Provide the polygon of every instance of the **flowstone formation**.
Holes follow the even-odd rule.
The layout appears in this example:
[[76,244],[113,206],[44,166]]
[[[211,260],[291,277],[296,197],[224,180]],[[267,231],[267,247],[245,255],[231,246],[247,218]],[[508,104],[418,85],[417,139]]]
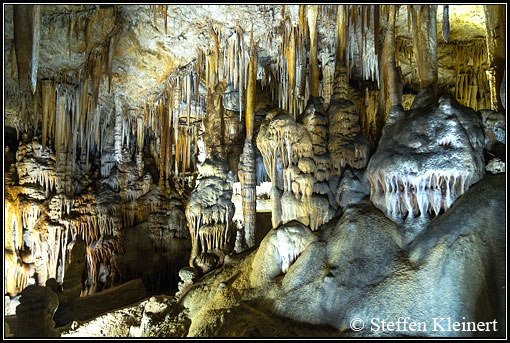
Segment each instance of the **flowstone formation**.
[[[5,336],[192,337],[373,336],[377,337],[502,336],[506,327],[505,232],[505,60],[506,11],[504,5],[426,5],[351,4],[255,5],[21,5],[4,5],[5,239]],[[427,330],[379,331],[371,325],[374,318],[390,323],[403,318],[426,325]],[[434,317],[472,324],[483,323],[487,331],[434,330]],[[364,320],[361,332],[349,325]]]
[[357,169],[362,169],[367,165],[370,154],[370,142],[362,135],[359,123],[359,117],[354,105],[348,98],[348,80],[346,68],[337,65],[336,75],[335,79],[339,82],[335,85],[333,96],[327,110],[327,114],[329,122],[329,128],[328,149],[331,155],[331,174],[335,176],[341,176],[344,170],[348,166]]
[[[272,297],[272,311],[298,321],[332,326],[339,329],[348,337],[387,337],[389,332],[381,330],[382,320],[396,322],[403,312],[410,322],[424,322],[426,327],[419,331],[412,331],[409,327],[400,332],[392,332],[391,336],[436,337],[501,337],[506,324],[504,287],[505,223],[504,217],[505,179],[503,175],[493,176],[488,175],[467,191],[445,215],[437,217],[410,245],[404,246],[399,226],[389,220],[368,201],[349,207],[337,224],[322,228],[317,238],[308,245],[281,280],[281,287]],[[452,324],[457,322],[472,325],[483,321],[483,330],[455,331],[434,327],[434,318],[450,318]],[[349,324],[354,319],[364,320],[365,328],[360,331],[351,331]],[[373,325],[373,317],[379,326]]]
[[[11,170],[8,177],[10,186],[6,200],[8,210],[6,235],[9,248],[7,290],[13,295],[23,290],[27,285],[35,283],[43,285],[48,278],[54,278],[61,284],[65,278],[65,273],[70,261],[70,252],[78,237],[86,242],[87,278],[83,284],[84,294],[93,294],[99,290],[118,285],[133,278],[149,276],[149,271],[154,275],[162,273],[159,286],[152,280],[155,289],[175,278],[178,269],[173,271],[174,275],[163,275],[179,258],[186,257],[189,246],[184,215],[181,209],[182,203],[169,194],[165,196],[159,193],[149,173],[143,173],[143,162],[134,162],[128,147],[119,148],[119,154],[108,157],[108,148],[101,157],[104,161],[99,171],[95,161],[73,163],[65,173],[59,173],[59,164],[52,149],[47,146],[43,149],[37,137],[31,139],[25,134],[25,140],[18,146],[16,169]],[[152,260],[141,263],[139,257],[133,257],[144,243]],[[131,239],[130,230],[136,226],[138,234],[144,231],[144,240]],[[108,167],[107,160],[112,160],[112,166]],[[158,265],[167,267],[153,267]]]
[[253,260],[252,271],[250,275],[250,284],[254,287],[263,285],[281,274],[285,274],[294,261],[298,258],[301,253],[315,238],[311,231],[305,226],[298,222],[293,221],[288,223],[270,231],[261,244]]
[[324,169],[319,169],[314,159],[314,147],[311,136],[307,129],[301,124],[296,123],[292,117],[284,111],[276,109],[269,112],[261,125],[257,140],[257,145],[263,156],[265,168],[272,182],[271,195],[273,229],[281,223],[285,223],[296,219],[316,232],[319,226],[331,219],[333,212],[330,208],[328,198],[324,196],[313,194],[316,189],[316,175]]
[[[255,336],[272,337],[276,335],[293,336],[376,337],[501,337],[505,331],[505,179],[504,175],[486,175],[483,179],[468,190],[449,211],[431,221],[425,230],[410,244],[405,244],[399,225],[385,217],[368,199],[347,207],[339,221],[331,221],[314,234],[300,222],[289,223],[271,231],[263,240],[258,250],[229,256],[217,270],[193,281],[179,300],[170,308],[163,304],[157,308],[165,308],[161,315],[153,316],[151,337],[222,337]],[[128,313],[141,305],[125,308],[116,318],[116,325],[111,326],[112,318],[105,315],[98,317],[94,324],[103,322],[104,334],[113,337],[119,328],[139,327],[142,321],[142,314],[134,318]],[[407,327],[398,332],[389,332],[382,329],[382,322],[396,322],[403,316],[409,316],[408,322],[423,323],[419,329]],[[452,323],[480,328],[463,331],[447,330],[448,320],[439,318],[450,318]],[[352,321],[361,319],[366,324],[363,330],[355,331],[350,328]],[[195,273],[187,270],[183,279],[191,279]]]
[[186,207],[186,215],[191,236],[192,247],[189,261],[189,265],[198,269],[201,273],[205,273],[222,264],[224,256],[232,251],[234,247],[236,234],[235,228],[232,224],[232,220],[235,210],[231,200],[232,196],[233,173],[229,171],[226,161],[223,140],[223,126],[224,128],[222,101],[225,88],[225,83],[218,83],[212,92],[210,90],[207,112],[204,122],[205,130],[203,138],[205,147],[205,161],[198,165],[199,174],[196,180],[196,187],[191,194],[189,201]]
[[406,112],[400,107],[392,108],[377,150],[370,160],[367,169],[367,177],[371,186],[370,198],[374,205],[383,211],[387,217],[399,223],[405,220],[410,221],[416,218],[426,218],[436,216],[447,211],[457,199],[484,176],[483,142],[484,138],[481,123],[476,113],[471,109],[460,105],[449,96],[442,96],[437,104],[433,102],[426,91],[417,96],[410,111]]

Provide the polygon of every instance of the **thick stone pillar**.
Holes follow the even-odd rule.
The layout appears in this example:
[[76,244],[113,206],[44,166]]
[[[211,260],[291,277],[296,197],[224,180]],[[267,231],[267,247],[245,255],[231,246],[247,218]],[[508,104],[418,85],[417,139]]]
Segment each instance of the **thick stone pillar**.
[[505,23],[505,5],[484,5],[485,19],[487,31],[487,45],[489,65],[488,75],[491,94],[491,109],[499,112],[503,111],[503,106],[500,91],[500,86],[503,78],[505,67],[505,32],[506,28]]

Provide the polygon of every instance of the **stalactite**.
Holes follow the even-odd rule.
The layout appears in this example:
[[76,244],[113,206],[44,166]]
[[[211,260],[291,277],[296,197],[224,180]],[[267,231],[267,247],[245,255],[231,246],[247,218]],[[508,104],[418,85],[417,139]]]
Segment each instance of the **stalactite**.
[[115,43],[116,39],[112,36],[109,41],[108,47],[107,58],[107,65],[108,85],[108,92],[111,93],[112,70],[113,62],[113,58],[115,47]]
[[57,92],[56,120],[55,123],[55,143],[54,141],[55,148],[55,152],[57,164],[59,163],[61,157],[60,152],[62,147],[63,125],[64,124],[65,96],[61,92]]
[[10,75],[12,79],[16,79],[17,78],[16,73],[17,75],[17,65],[16,54],[15,45],[13,44],[11,48],[11,75]]
[[397,9],[396,5],[387,5],[390,7],[382,7],[387,14],[386,19],[386,28],[384,34],[383,48],[380,55],[381,70],[382,74],[379,78],[383,81],[380,86],[381,94],[379,98],[380,104],[379,109],[379,113],[384,113],[384,122],[391,107],[401,104],[402,98],[402,88],[396,67],[395,58],[395,24]]
[[168,5],[164,5],[163,8],[164,14],[165,30],[165,34],[167,34],[167,30],[168,14],[167,15],[168,9]]
[[156,5],[151,5],[153,12],[153,24],[156,28],[157,26],[157,9]]
[[81,111],[80,116],[81,119],[80,124],[80,130],[81,146],[83,147],[85,146],[85,142],[86,136],[85,138],[86,128],[87,118],[88,104],[89,100],[88,99],[88,82],[89,84],[88,78],[86,78],[81,80],[80,84],[81,94],[81,103],[80,107]]
[[33,31],[32,46],[31,71],[31,77],[32,93],[36,93],[37,76],[39,56],[40,34],[41,12],[40,5],[33,5],[33,26],[32,33]]
[[442,36],[445,42],[448,42],[449,40],[450,33],[449,14],[449,5],[443,5],[442,27]]
[[49,116],[48,133],[48,137],[50,137],[54,142],[55,131],[56,105],[55,107],[56,95],[56,84],[55,80],[53,80],[49,94],[48,114]]
[[97,50],[92,61],[92,70],[91,77],[92,75],[93,95],[93,100],[92,104],[94,109],[97,105],[99,96],[99,88],[102,76],[101,69],[102,64],[103,66],[102,59],[102,54],[98,51]]
[[49,27],[49,38],[51,41],[53,37],[54,27],[54,20],[53,16],[50,20]]
[[33,5],[18,5],[13,7],[14,41],[18,74],[18,80],[21,90],[28,92],[31,88],[32,71],[31,64],[34,56],[33,51],[34,45],[33,41],[34,35],[34,24],[33,26],[34,12]]
[[218,69],[220,58],[220,43],[219,41],[220,31],[219,29],[215,30],[211,23],[210,29],[210,33],[212,38],[213,38],[215,50],[214,57],[214,62],[212,65],[211,72],[214,74],[212,86],[213,88],[215,86],[218,79]]
[[[294,80],[296,61],[296,55],[295,32],[295,27],[290,28],[290,35],[287,46],[286,50],[287,64],[287,68],[289,80],[290,96],[294,103],[293,94],[294,96]],[[295,117],[296,111],[295,110],[291,110],[291,114],[293,112]]]
[[34,136],[37,136],[37,132],[39,119],[39,106],[42,102],[41,97],[41,82],[38,82],[39,86],[37,87],[36,85],[36,93],[34,93],[33,98],[33,109],[32,116],[33,122]]
[[51,89],[51,80],[44,80],[42,83],[42,130],[41,134],[42,142],[42,149],[44,150],[46,143],[47,136],[48,132],[48,124],[49,108]]
[[[238,26],[236,26],[237,30],[237,62],[238,60],[237,67],[237,72],[234,77],[237,77],[237,84],[239,95],[239,106],[240,122],[242,121],[242,117],[243,107],[242,108],[243,101],[243,83],[244,61],[244,48],[243,33],[242,29]],[[236,88],[236,85],[233,86]]]
[[91,42],[92,37],[92,28],[95,23],[97,19],[97,12],[94,11],[90,18],[88,18],[86,26],[86,32],[85,36],[86,40],[86,50],[87,56],[91,54],[90,53],[92,48]]
[[166,110],[167,122],[163,125],[167,126],[167,130],[168,130],[166,138],[166,144],[167,142],[166,151],[166,163],[165,174],[166,178],[170,177],[171,169],[173,161],[173,154],[172,147],[175,142],[174,135],[174,131],[172,127],[173,123],[172,122],[172,114],[170,105],[173,100],[173,96],[170,89],[167,94],[167,106]]
[[[490,98],[484,95],[490,94],[488,79],[485,76],[485,72],[488,62],[484,40],[475,40],[469,43],[457,42],[455,48],[456,59],[455,64],[456,79],[455,90],[455,97],[460,104],[471,107],[476,110],[480,108],[490,108]],[[472,59],[472,64],[468,62]]]
[[76,16],[71,14],[69,22],[68,35],[68,42],[69,58],[73,57],[72,56],[72,41],[73,35],[75,28],[76,20]]
[[249,68],[249,77],[247,93],[246,119],[246,138],[251,140],[253,136],[253,130],[255,114],[255,103],[256,81],[256,61],[257,57],[255,53],[256,47],[252,48],[252,56],[250,57]]
[[437,5],[411,5],[412,24],[413,28],[414,50],[416,58],[417,67],[420,80],[420,87],[423,88],[430,86],[435,97],[437,90],[438,75],[437,54],[437,28],[436,21]]
[[338,5],[337,16],[338,43],[337,59],[341,62],[345,62],[346,37],[347,31],[346,33],[345,24],[346,19],[345,17],[346,5]]

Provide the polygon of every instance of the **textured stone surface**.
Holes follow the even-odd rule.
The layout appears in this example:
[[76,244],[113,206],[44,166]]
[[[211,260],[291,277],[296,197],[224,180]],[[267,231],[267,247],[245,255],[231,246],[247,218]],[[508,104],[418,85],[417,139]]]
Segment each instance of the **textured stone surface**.
[[493,158],[495,159],[490,160],[486,167],[486,170],[492,173],[492,174],[505,173],[506,169],[506,165],[505,162],[502,161],[497,158]]
[[356,170],[346,169],[343,174],[338,186],[336,194],[336,200],[338,204],[341,208],[345,208],[351,204],[355,204],[359,202],[366,196],[370,194],[370,186],[368,181],[364,172],[361,172]]
[[[317,240],[309,245],[282,280],[282,290],[275,295],[275,311],[297,320],[313,323],[327,323],[341,330],[349,330],[349,323],[355,318],[360,318],[366,323],[365,330],[358,332],[347,331],[350,336],[484,336],[488,337],[501,335],[504,331],[505,323],[503,306],[504,298],[504,236],[504,177],[492,177],[488,176],[466,193],[445,216],[437,218],[431,222],[428,228],[407,247],[401,245],[402,237],[398,226],[385,218],[367,202],[348,208],[338,224],[322,230]],[[433,318],[450,317],[452,321],[497,321],[497,332],[477,332],[433,331]],[[369,324],[372,318],[396,322],[399,316],[409,316],[411,321],[425,321],[429,331],[421,332],[384,332]]]
[[298,258],[301,253],[315,238],[311,231],[305,226],[296,222],[290,222],[269,232],[261,243],[257,253],[254,258],[250,278],[250,283],[254,288],[268,282],[275,277],[288,271],[292,263]]
[[[494,191],[496,178],[481,179],[485,170],[499,174],[505,170],[505,122],[500,113],[489,111],[497,90],[504,96],[503,69],[488,69],[501,52],[495,10],[483,5],[449,5],[449,26],[442,5],[426,23],[407,15],[419,7],[398,6],[394,39],[386,40],[381,55],[395,54],[397,68],[376,65],[376,39],[384,40],[385,22],[392,22],[391,6],[279,5],[91,5],[5,5],[4,45],[5,103],[5,262],[6,310],[14,311],[17,295],[30,284],[45,285],[57,292],[59,307],[53,318],[66,334],[92,336],[206,336],[353,335],[348,329],[349,320],[378,312],[390,319],[405,309],[417,319],[430,312],[488,320],[500,302],[500,244],[501,194]],[[430,89],[420,89],[420,78],[436,79],[435,59],[424,59],[419,45],[412,36],[425,27],[438,34],[417,39],[420,43],[437,41],[437,88],[478,112],[478,116],[444,97],[437,102]],[[400,76],[406,94],[403,105],[390,111],[378,151],[367,167],[372,143],[377,143],[388,114],[376,108],[387,96],[387,76]],[[251,219],[259,218],[251,204],[272,214],[272,229],[261,245],[239,253],[265,236],[271,220],[266,214],[255,227],[238,221],[241,199],[231,200],[234,193],[250,203]],[[245,132],[250,139],[252,130],[259,138],[241,164],[239,178],[250,170],[250,191],[235,187]],[[107,315],[100,314],[137,300],[151,292],[173,292],[179,287],[175,298],[159,296]],[[240,239],[235,254],[230,254],[241,223],[246,227],[246,247]],[[469,185],[481,194],[477,208],[471,205]],[[374,32],[374,9],[380,10],[379,38]],[[349,25],[349,35],[342,35],[339,20]],[[478,230],[482,222],[490,227],[481,239]],[[248,70],[248,60],[258,54],[258,60]],[[44,315],[37,325],[52,324]],[[7,336],[18,329],[9,322]],[[273,187],[261,184],[270,175]],[[190,261],[194,268],[180,269]],[[366,200],[368,193],[376,208]]]
[[461,106],[453,99],[446,95],[442,96],[437,105],[430,101],[426,92],[415,97],[411,112],[404,112],[401,107],[396,107],[391,110],[378,147],[367,166],[367,177],[371,185],[370,200],[390,218],[397,221],[430,216],[431,214],[438,215],[440,211],[447,211],[454,201],[472,185],[482,178],[484,174],[483,141],[482,124],[473,109]]
[[53,320],[53,316],[59,305],[58,296],[50,288],[37,285],[31,285],[22,292],[20,299],[20,304],[16,309],[17,323],[14,332],[14,337],[58,337],[58,332],[54,329],[55,323]]

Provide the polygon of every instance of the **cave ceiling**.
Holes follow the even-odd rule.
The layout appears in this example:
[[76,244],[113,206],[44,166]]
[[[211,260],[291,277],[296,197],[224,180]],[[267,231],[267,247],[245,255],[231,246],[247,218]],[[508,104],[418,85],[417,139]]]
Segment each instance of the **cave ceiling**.
[[[161,93],[166,81],[173,78],[197,59],[197,49],[214,50],[214,43],[210,33],[211,26],[220,31],[220,47],[224,47],[227,40],[240,28],[244,34],[244,41],[248,45],[253,27],[253,41],[258,41],[259,63],[275,62],[278,57],[278,48],[281,43],[284,24],[282,13],[294,26],[299,20],[299,5],[169,5],[165,8],[155,8],[148,5],[41,5],[42,17],[38,78],[42,79],[59,77],[76,82],[87,63],[87,35],[90,41],[88,49],[92,50],[97,46],[107,44],[112,36],[116,39],[112,69],[112,92],[100,91],[102,102],[113,105],[113,95],[129,108],[141,109],[144,103],[154,101]],[[486,35],[485,22],[482,5],[450,5],[450,42],[467,42],[477,39],[484,39]],[[14,42],[13,35],[12,6],[8,5],[4,7],[4,52],[5,60],[4,67],[6,87],[6,113],[16,112],[16,98],[8,95],[16,94],[18,87],[15,78],[11,78],[11,57]],[[437,14],[439,53],[439,83],[454,84],[453,63],[446,50],[441,54],[441,47],[444,42],[441,36],[442,12],[440,7]],[[319,26],[319,51],[334,40],[337,22],[332,14],[325,10],[319,18],[324,24]],[[408,29],[407,6],[401,5],[396,20],[396,38],[411,39],[411,34]],[[412,66],[402,59],[401,66],[405,74]],[[107,82],[102,82],[100,87],[107,91]]]

